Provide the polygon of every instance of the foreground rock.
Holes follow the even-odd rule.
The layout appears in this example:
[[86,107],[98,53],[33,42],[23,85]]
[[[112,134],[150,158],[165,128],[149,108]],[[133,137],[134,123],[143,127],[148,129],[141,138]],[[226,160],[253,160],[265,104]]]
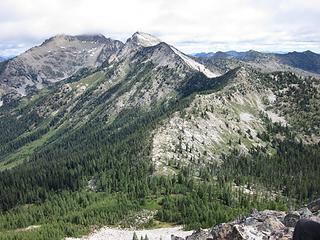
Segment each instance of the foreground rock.
[[241,219],[218,225],[209,230],[200,230],[185,238],[177,238],[173,235],[171,240],[207,240],[211,239],[216,240],[253,240],[276,239],[287,240],[292,239],[294,228],[297,222],[301,219],[308,219],[320,222],[320,198],[310,204],[306,207],[299,210],[287,213],[283,212],[267,210],[259,212],[255,210],[252,211],[250,215]]
[[293,232],[293,227],[285,226],[284,221],[286,214],[283,212],[271,211],[267,210],[260,212],[254,211],[247,217],[241,220],[236,221],[229,223],[219,225],[215,227],[212,231],[213,239],[290,239]]

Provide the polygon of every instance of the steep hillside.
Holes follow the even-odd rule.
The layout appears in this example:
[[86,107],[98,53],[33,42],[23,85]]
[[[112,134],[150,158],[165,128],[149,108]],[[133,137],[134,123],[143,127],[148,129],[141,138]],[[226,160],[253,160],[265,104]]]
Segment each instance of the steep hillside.
[[188,107],[182,111],[174,113],[172,117],[164,121],[164,125],[157,129],[154,134],[152,156],[158,172],[173,173],[176,166],[185,166],[192,164],[196,170],[208,164],[221,164],[221,155],[236,149],[243,153],[248,153],[252,147],[270,147],[271,140],[267,141],[262,136],[268,129],[270,122],[286,128],[299,140],[312,144],[319,144],[320,136],[318,122],[320,121],[318,104],[320,103],[319,80],[310,78],[302,78],[290,73],[262,74],[251,69],[242,67],[238,70],[230,83],[220,91],[205,94],[197,95]]
[[310,51],[306,51],[304,52],[292,52],[285,54],[276,54],[277,58],[279,58],[281,62],[281,63],[297,68],[303,69],[303,70],[315,73],[320,74],[320,55]]

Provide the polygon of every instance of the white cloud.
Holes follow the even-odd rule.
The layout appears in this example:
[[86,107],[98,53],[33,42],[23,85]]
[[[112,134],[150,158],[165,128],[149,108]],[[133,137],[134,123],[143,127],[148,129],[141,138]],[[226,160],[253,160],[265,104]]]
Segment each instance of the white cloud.
[[317,26],[320,21],[320,0],[314,0],[115,0],[6,0],[0,2],[0,55],[4,53],[4,47],[11,46],[11,50],[6,48],[6,52],[21,51],[33,45],[38,44],[46,38],[59,33],[75,34],[90,33],[99,33],[119,39],[124,40],[137,30],[149,32],[187,52],[227,50],[233,49],[240,50],[256,49],[265,51],[296,50],[303,50],[310,49],[319,52],[320,33]]

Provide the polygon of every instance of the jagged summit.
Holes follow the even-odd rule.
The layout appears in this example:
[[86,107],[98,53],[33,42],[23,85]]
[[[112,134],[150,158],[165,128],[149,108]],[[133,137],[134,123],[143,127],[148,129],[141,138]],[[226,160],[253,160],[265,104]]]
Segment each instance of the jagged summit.
[[161,42],[161,40],[154,36],[150,34],[142,32],[136,31],[129,40],[140,46],[147,47],[155,46]]

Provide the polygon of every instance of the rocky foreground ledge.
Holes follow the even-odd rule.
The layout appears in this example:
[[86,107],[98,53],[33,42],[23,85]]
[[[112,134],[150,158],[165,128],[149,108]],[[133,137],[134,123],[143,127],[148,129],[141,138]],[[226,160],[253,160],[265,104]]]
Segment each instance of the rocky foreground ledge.
[[191,235],[185,238],[177,237],[173,235],[171,236],[171,240],[244,240],[263,240],[267,239],[274,240],[272,239],[287,240],[292,239],[292,237],[295,225],[300,218],[309,219],[320,222],[320,198],[307,206],[298,210],[287,213],[283,212],[267,210],[259,212],[253,209],[249,216],[230,222],[221,224],[208,230],[200,230],[196,231]]

